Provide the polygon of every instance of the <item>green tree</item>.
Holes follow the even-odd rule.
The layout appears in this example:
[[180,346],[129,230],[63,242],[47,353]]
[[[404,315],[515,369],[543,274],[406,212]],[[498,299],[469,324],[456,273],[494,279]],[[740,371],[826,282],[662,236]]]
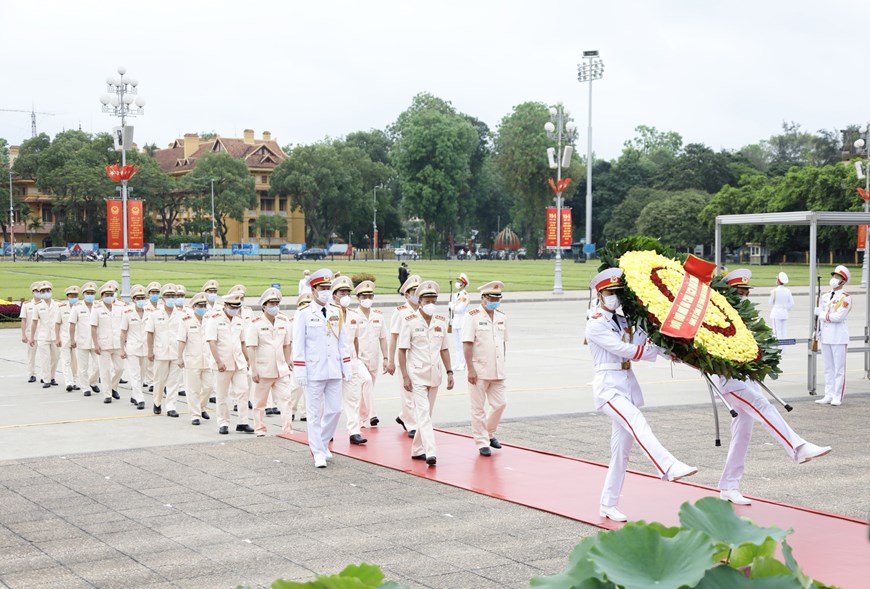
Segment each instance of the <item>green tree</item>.
[[738,178],[730,166],[731,158],[727,152],[717,153],[703,144],[692,143],[685,146],[677,155],[661,166],[653,181],[656,187],[668,190],[696,189],[711,193],[716,193],[725,185],[736,185]]
[[712,233],[697,219],[711,196],[701,191],[692,190],[674,194],[663,200],[655,200],[649,203],[641,212],[637,221],[637,228],[639,233],[659,238],[664,244],[678,249],[689,250],[698,244],[711,243]]
[[177,181],[164,172],[153,158],[145,152],[141,153],[132,152],[128,158],[128,162],[133,163],[140,168],[128,184],[131,198],[143,200],[147,218],[151,219],[149,213],[153,212],[159,214],[160,231],[163,236],[164,243],[168,242],[173,227],[180,213],[189,208],[189,192],[180,188]]
[[287,231],[287,218],[277,215],[260,215],[253,221],[253,225],[260,238],[266,237],[268,246],[271,246],[271,240],[275,232]]
[[603,237],[607,240],[616,240],[640,233],[637,227],[638,218],[645,207],[653,201],[666,199],[672,194],[666,191],[637,186],[630,189],[625,199],[613,209],[612,213],[603,230]]
[[632,149],[637,151],[642,155],[652,158],[665,155],[676,156],[682,146],[683,139],[681,135],[673,131],[663,132],[653,127],[642,125],[635,127],[636,137],[624,143],[625,149]]
[[[2,178],[0,178],[0,203],[6,203],[9,199],[9,186],[7,173],[11,171],[8,153],[8,145],[5,138],[0,138],[0,168],[4,173]],[[10,241],[8,230],[8,216],[0,213],[0,227],[2,230],[3,240],[6,242]]]
[[197,162],[195,168],[183,178],[182,185],[191,192],[193,199],[190,204],[201,211],[210,211],[211,203],[211,181],[214,180],[214,204],[216,227],[223,247],[229,247],[227,235],[229,218],[242,223],[246,210],[256,207],[257,201],[254,180],[244,162],[226,153],[210,153]]

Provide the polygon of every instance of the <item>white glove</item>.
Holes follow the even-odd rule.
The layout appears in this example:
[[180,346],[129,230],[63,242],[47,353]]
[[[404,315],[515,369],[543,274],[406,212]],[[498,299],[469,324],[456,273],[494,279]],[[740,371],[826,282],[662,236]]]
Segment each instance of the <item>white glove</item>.
[[305,377],[295,377],[295,381],[299,386],[306,387],[307,385],[307,378]]
[[343,379],[346,383],[351,381],[353,376],[351,371],[347,371],[343,373]]

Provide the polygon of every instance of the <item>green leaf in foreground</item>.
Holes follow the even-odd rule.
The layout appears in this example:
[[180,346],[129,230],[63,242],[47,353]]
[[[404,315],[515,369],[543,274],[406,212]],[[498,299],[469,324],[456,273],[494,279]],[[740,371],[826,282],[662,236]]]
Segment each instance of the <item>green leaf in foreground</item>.
[[568,567],[561,573],[549,576],[540,576],[532,578],[530,582],[530,587],[538,589],[606,589],[614,587],[611,583],[600,580],[593,564],[588,555],[589,551],[605,533],[597,536],[586,537],[574,547],[569,557]]
[[707,571],[703,578],[694,588],[697,589],[801,589],[801,584],[794,578],[787,576],[775,576],[756,579],[750,579],[741,572],[726,565],[721,565]]
[[768,538],[778,541],[784,538],[789,532],[774,527],[768,528],[761,528],[748,520],[737,516],[729,503],[714,497],[707,497],[698,501],[693,505],[687,502],[681,506],[679,516],[681,524],[686,528],[702,531],[709,535],[714,541],[727,545],[733,550],[743,544],[748,543],[763,545]]

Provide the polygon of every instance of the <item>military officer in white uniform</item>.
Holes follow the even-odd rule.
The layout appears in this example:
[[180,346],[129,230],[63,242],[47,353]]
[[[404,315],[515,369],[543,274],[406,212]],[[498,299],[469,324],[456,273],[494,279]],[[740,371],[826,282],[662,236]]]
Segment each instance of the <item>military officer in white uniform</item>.
[[56,327],[57,333],[57,338],[60,342],[60,366],[65,380],[66,392],[81,390],[77,383],[78,372],[75,352],[70,335],[70,325],[69,321],[72,311],[79,299],[80,289],[76,284],[65,288],[65,300],[58,302],[58,311]]
[[309,284],[310,271],[306,268],[303,272],[303,277],[299,280],[298,287],[298,291],[296,295],[311,294],[312,290],[311,286]]
[[452,349],[453,347],[453,368],[457,371],[465,371],[467,364],[464,353],[464,346],[461,334],[470,299],[467,289],[469,285],[469,279],[465,273],[460,273],[456,280],[454,285],[456,290],[453,294],[449,307],[452,315],[450,325],[453,336]]
[[57,303],[52,299],[52,284],[48,281],[44,281],[39,285],[38,300],[33,306],[31,314],[30,339],[31,345],[36,347],[36,365],[41,376],[40,381],[44,389],[58,384],[55,379],[59,356],[57,326],[59,318]]
[[474,441],[481,455],[490,457],[492,448],[501,449],[501,444],[496,437],[496,432],[506,405],[505,362],[508,334],[505,314],[499,309],[503,293],[504,284],[499,281],[493,281],[480,286],[481,305],[467,313],[461,332],[464,357],[467,365],[471,411],[471,424]]
[[198,292],[190,300],[190,312],[182,318],[177,334],[178,344],[178,367],[185,370],[185,377],[187,400],[191,416],[191,424],[196,426],[201,424],[200,418],[207,420],[211,418],[205,409],[208,402],[209,395],[204,384],[210,377],[212,359],[210,349],[205,339],[205,328],[203,320],[208,311],[206,293]]
[[849,284],[851,277],[849,269],[839,264],[831,274],[830,285],[831,291],[822,295],[819,305],[815,311],[820,329],[819,339],[824,363],[825,379],[825,393],[823,398],[816,401],[817,404],[829,404],[833,406],[839,406],[843,403],[845,391],[845,371],[846,357],[849,338],[847,319],[852,306],[851,296],[844,291],[844,287]]
[[325,468],[332,455],[327,446],[334,434],[340,418],[342,398],[342,379],[349,380],[351,376],[350,355],[346,332],[343,328],[338,308],[329,304],[332,279],[331,270],[323,268],[310,274],[309,283],[312,290],[312,303],[297,312],[293,323],[292,348],[293,369],[296,380],[305,389],[309,446],[313,456],[315,468]]
[[[145,308],[150,312],[155,311],[161,302],[160,291],[162,284],[156,281],[152,281],[146,286],[147,300]],[[146,369],[143,378],[143,384],[147,385],[149,390],[153,392],[154,373],[153,368],[153,362],[147,359],[147,344],[146,346]]]
[[779,272],[777,278],[777,285],[771,292],[769,298],[769,303],[772,307],[770,314],[773,329],[775,336],[779,339],[787,339],[787,324],[790,310],[794,307],[794,301],[792,293],[787,287],[789,280],[788,275],[784,272]]
[[123,367],[120,338],[124,306],[120,303],[116,303],[116,296],[117,288],[110,280],[99,289],[100,300],[94,302],[90,315],[91,335],[94,346],[94,351],[98,358],[101,384],[103,388],[104,403],[111,403],[113,398],[120,399],[120,395],[117,389],[121,378]]
[[356,346],[359,359],[369,373],[371,380],[370,384],[363,383],[361,394],[360,416],[363,426],[376,427],[380,422],[375,408],[373,390],[378,374],[388,372],[388,363],[387,342],[388,334],[386,318],[380,310],[372,308],[374,297],[375,283],[367,280],[357,285],[355,291],[359,304],[356,310],[358,323],[356,331]]
[[[718,484],[721,499],[740,505],[748,505],[752,502],[740,493],[739,488],[742,479],[754,422],[758,421],[784,449],[790,458],[799,463],[803,463],[831,452],[831,447],[821,447],[806,441],[791,428],[782,416],[763,394],[758,383],[751,380],[744,381],[713,375],[714,384],[737,413],[731,424],[731,438],[724,468]],[[735,288],[740,296],[745,299],[749,297],[750,287],[751,271],[747,269],[736,269],[725,276],[726,283]]]
[[645,403],[639,384],[631,368],[631,362],[640,360],[655,361],[659,351],[657,347],[647,344],[647,336],[642,330],[629,328],[626,318],[616,313],[620,307],[619,294],[624,287],[622,280],[623,272],[617,268],[610,268],[596,275],[589,286],[597,295],[599,306],[590,316],[586,325],[586,335],[595,368],[593,391],[595,407],[612,419],[611,458],[600,501],[600,515],[615,521],[627,521],[627,517],[617,509],[632,445],[636,441],[655,468],[658,475],[665,480],[674,481],[696,473],[697,469],[678,461],[656,438],[639,408]]
[[205,327],[205,337],[216,366],[217,418],[220,434],[228,435],[230,422],[230,408],[235,404],[239,412],[239,422],[236,427],[236,432],[247,433],[254,433],[254,429],[248,424],[249,414],[248,403],[247,348],[244,344],[245,332],[245,323],[240,315],[243,294],[238,290],[224,296],[220,308],[209,315]]
[[177,336],[182,312],[175,309],[176,287],[173,283],[164,283],[161,288],[162,305],[150,314],[146,323],[145,330],[148,335],[148,359],[154,363],[154,381],[153,414],[162,414],[165,393],[167,416],[177,418],[178,414],[176,408],[180,380],[178,376],[179,370],[173,369],[178,359],[178,341]]
[[356,311],[350,308],[353,285],[351,279],[345,276],[333,278],[332,284],[332,304],[337,308],[341,321],[341,329],[346,332],[346,339],[351,359],[350,364],[352,377],[342,383],[342,402],[350,443],[354,445],[361,445],[367,443],[367,439],[361,435],[361,418],[360,414],[362,393],[364,387],[371,388],[371,378],[366,368],[358,358],[356,340],[359,321]]
[[83,396],[91,396],[92,392],[100,393],[98,382],[99,374],[99,367],[98,358],[94,351],[91,335],[90,320],[91,311],[95,300],[97,285],[93,282],[85,282],[81,288],[82,300],[78,301],[72,308],[69,320],[69,334],[71,345],[75,350],[76,359],[78,370],[78,382],[83,390]]
[[[423,279],[418,275],[410,275],[398,290],[405,298],[405,302],[396,307],[390,319],[389,329],[390,333],[388,371],[391,375],[395,373],[395,363],[398,339],[405,317],[419,309],[419,300],[416,294],[416,289]],[[400,414],[395,420],[408,432],[409,437],[415,437],[416,427],[413,394],[404,387],[400,387],[400,399],[401,403]]]
[[27,348],[27,354],[28,382],[32,383],[36,382],[36,345],[31,345],[31,324],[34,304],[40,300],[39,291],[39,287],[42,281],[34,281],[30,286],[32,297],[31,299],[22,303],[20,310],[19,317],[21,320],[21,340]]
[[130,379],[131,389],[131,403],[135,404],[138,410],[144,410],[145,406],[142,388],[144,384],[143,379],[146,373],[148,352],[147,351],[147,333],[145,329],[148,318],[152,311],[147,298],[146,288],[138,284],[132,286],[130,291],[131,303],[124,309],[121,325],[121,356],[126,362],[126,373]]
[[397,345],[399,349],[399,365],[405,390],[412,394],[417,427],[411,448],[411,458],[424,461],[432,467],[437,463],[437,452],[434,431],[431,418],[438,390],[442,381],[442,366],[447,375],[447,389],[451,390],[454,385],[448,339],[448,321],[446,315],[439,314],[436,304],[440,288],[434,281],[422,281],[416,289],[420,304],[419,308],[403,318]]
[[291,324],[288,317],[280,312],[281,292],[274,288],[267,288],[258,300],[262,313],[252,321],[245,336],[253,382],[255,383],[253,408],[254,416],[254,428],[256,436],[261,437],[266,435],[267,427],[264,421],[265,409],[270,393],[282,411],[282,433],[293,433],[291,412],[288,407],[291,387],[290,380]]

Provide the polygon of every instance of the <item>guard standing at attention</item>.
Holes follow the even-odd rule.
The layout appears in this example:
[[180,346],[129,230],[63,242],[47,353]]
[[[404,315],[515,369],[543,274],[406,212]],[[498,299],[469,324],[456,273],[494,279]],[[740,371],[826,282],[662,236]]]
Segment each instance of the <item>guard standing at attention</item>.
[[819,404],[829,404],[833,406],[839,406],[843,403],[845,391],[845,368],[849,334],[846,321],[853,305],[850,296],[843,288],[850,283],[851,272],[844,265],[838,265],[831,274],[830,284],[831,292],[822,295],[819,306],[815,311],[820,327],[820,339],[825,373],[825,396],[815,402]]
[[388,334],[386,320],[381,311],[373,308],[375,283],[367,280],[357,285],[355,292],[360,305],[356,308],[358,325],[356,331],[357,352],[360,360],[368,371],[371,378],[370,385],[363,384],[361,393],[360,416],[363,425],[374,427],[380,423],[375,409],[373,390],[379,372],[388,373],[387,340]]
[[245,323],[239,314],[244,295],[239,290],[223,296],[223,303],[218,310],[209,315],[205,325],[205,338],[216,366],[217,419],[219,428],[219,434],[229,434],[230,407],[236,405],[239,412],[239,422],[236,427],[237,432],[254,433],[254,429],[248,424],[249,417],[247,368],[248,370],[247,348],[244,344],[245,332]]
[[772,307],[770,314],[774,333],[778,340],[787,339],[787,324],[790,310],[794,307],[794,301],[792,293],[787,287],[789,280],[788,275],[784,272],[779,272],[777,278],[777,285],[771,292],[769,298],[769,303]]

